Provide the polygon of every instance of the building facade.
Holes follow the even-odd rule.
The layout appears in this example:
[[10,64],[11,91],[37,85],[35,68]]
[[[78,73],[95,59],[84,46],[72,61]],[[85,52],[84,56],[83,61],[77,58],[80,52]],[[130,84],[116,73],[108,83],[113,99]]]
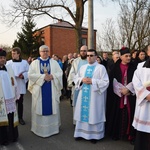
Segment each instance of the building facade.
[[[39,29],[36,31],[36,35],[39,35],[40,37],[41,42],[46,45],[50,47],[50,55],[51,57],[54,53],[55,54],[62,58],[63,55],[67,55],[68,53],[72,53],[77,52],[76,43],[76,36],[75,31],[71,25],[65,22],[59,22],[57,23],[48,25],[44,27]],[[88,45],[88,29],[83,27],[82,30],[82,44],[84,45]],[[96,30],[94,30],[94,47],[96,50]]]

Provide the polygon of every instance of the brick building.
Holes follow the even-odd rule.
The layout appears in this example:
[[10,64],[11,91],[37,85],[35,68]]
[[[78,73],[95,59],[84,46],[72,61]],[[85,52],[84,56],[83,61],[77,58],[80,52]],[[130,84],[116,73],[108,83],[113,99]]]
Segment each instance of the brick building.
[[[50,56],[54,55],[52,54],[57,54],[58,56],[62,58],[62,56],[67,54],[71,52],[72,53],[76,52],[76,37],[75,32],[71,25],[65,22],[59,22],[57,23],[48,25],[39,29],[36,31],[36,35],[40,35],[40,36],[42,43],[50,47]],[[83,45],[88,45],[87,40],[88,42],[88,29],[83,27],[82,30],[82,41]],[[96,50],[96,30],[94,30],[94,46]]]

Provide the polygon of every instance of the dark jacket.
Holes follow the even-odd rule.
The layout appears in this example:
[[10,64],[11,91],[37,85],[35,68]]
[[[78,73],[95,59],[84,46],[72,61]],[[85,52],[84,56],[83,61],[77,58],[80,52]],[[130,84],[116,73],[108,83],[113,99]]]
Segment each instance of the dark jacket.
[[[109,78],[110,78],[110,84],[108,88],[107,94],[106,113],[106,133],[108,133],[113,138],[120,138],[120,124],[122,117],[121,111],[120,108],[120,97],[116,95],[113,91],[113,79],[116,78],[118,82],[122,83],[122,75],[120,66],[121,60],[119,59],[114,65],[113,69],[111,70]],[[134,136],[134,130],[132,126],[133,116],[134,116],[135,104],[136,99],[135,95],[132,95],[132,94],[128,96],[129,102],[128,100],[130,107],[130,113],[128,117],[127,122],[127,125],[130,121],[130,132],[129,134]],[[131,82],[132,82],[133,75],[136,68],[136,67],[132,62],[128,64],[130,65],[129,66],[127,72],[127,84]],[[130,120],[128,120],[129,119],[130,117]]]

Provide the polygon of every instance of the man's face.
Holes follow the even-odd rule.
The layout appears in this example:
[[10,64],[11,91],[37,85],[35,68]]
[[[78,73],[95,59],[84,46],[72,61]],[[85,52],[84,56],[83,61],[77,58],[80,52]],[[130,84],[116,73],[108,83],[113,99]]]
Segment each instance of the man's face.
[[103,53],[103,59],[108,59],[108,54],[107,53]]
[[53,59],[57,61],[58,61],[58,57],[55,55]]
[[63,61],[66,61],[68,57],[69,56],[65,55],[63,57]]
[[121,59],[123,64],[127,64],[130,63],[131,59],[131,54],[129,53],[123,55],[121,55],[120,58]]
[[74,53],[73,56],[75,58],[77,58],[77,53]]
[[12,56],[12,59],[20,60],[19,59],[20,54],[17,53],[17,51],[13,51],[11,52]]
[[150,56],[150,46],[148,46],[147,53],[148,56]]
[[68,54],[68,58],[70,61],[73,57],[73,56],[72,53]]
[[4,66],[4,65],[6,62],[6,57],[4,56],[0,56],[0,66]]
[[89,64],[93,64],[96,60],[97,59],[97,55],[96,57],[94,52],[87,52],[87,60]]
[[49,50],[46,48],[40,51],[39,52],[40,55],[42,59],[47,59],[49,56]]
[[83,48],[81,49],[80,50],[80,55],[81,59],[86,59],[87,57],[87,50]]
[[113,61],[116,62],[119,58],[119,54],[114,54],[112,57]]

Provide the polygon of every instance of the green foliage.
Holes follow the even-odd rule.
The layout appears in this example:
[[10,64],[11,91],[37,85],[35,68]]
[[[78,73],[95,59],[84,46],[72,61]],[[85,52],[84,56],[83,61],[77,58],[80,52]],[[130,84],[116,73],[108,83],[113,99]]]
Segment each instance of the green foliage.
[[40,45],[39,45],[38,41],[39,37],[34,36],[34,29],[36,25],[33,20],[32,18],[32,14],[31,16],[30,12],[28,12],[27,19],[26,21],[25,19],[25,22],[22,27],[22,32],[18,33],[17,34],[17,40],[14,41],[13,47],[20,47],[22,51],[22,55],[26,56],[24,57],[28,57],[34,54],[33,53],[33,52],[38,49]]

